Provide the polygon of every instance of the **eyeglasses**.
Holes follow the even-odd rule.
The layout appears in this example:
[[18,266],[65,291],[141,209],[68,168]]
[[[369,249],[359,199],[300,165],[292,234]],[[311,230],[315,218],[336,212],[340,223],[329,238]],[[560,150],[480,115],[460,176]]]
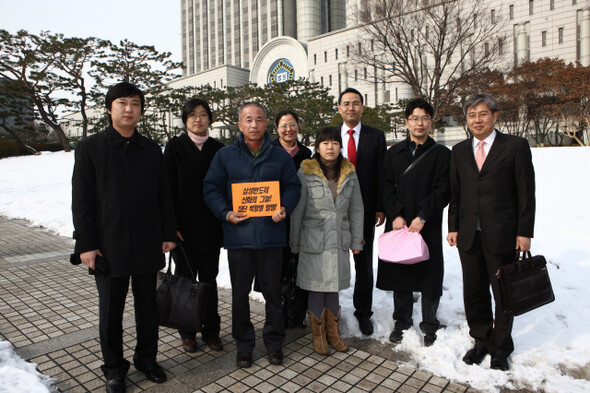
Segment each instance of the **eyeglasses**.
[[351,102],[345,101],[340,104],[342,107],[347,108],[351,106],[358,107],[360,107],[362,105],[360,101],[355,101]]
[[298,123],[284,123],[279,125],[279,128],[283,129],[290,128],[296,128],[298,125]]
[[408,120],[412,122],[417,122],[420,120],[425,123],[429,122],[433,119],[429,116],[420,116],[422,117],[416,116],[413,116],[408,118]]

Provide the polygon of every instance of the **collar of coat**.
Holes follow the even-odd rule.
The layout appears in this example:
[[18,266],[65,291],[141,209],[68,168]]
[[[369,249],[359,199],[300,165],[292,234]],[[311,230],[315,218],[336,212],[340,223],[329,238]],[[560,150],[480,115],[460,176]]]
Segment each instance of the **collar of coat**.
[[[314,158],[309,159],[305,160],[301,163],[301,168],[305,175],[313,175],[317,176],[323,180],[327,183],[329,183],[323,172],[318,161]],[[342,185],[348,176],[355,172],[355,168],[351,162],[344,157],[341,163],[341,169],[337,187],[337,192],[339,192]]]
[[132,135],[129,139],[124,137],[111,125],[105,129],[105,134],[112,144],[118,145],[122,145],[127,142],[134,143],[142,147],[146,147],[147,138],[140,134],[136,128]]

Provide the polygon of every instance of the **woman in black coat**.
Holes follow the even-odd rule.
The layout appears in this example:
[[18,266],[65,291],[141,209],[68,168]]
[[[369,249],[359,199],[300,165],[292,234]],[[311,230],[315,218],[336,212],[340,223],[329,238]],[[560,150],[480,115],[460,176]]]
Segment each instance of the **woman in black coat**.
[[[275,118],[275,124],[279,137],[272,142],[273,145],[283,149],[290,154],[297,170],[299,170],[302,161],[311,158],[312,155],[311,150],[304,145],[297,139],[299,130],[300,121],[298,115],[292,110],[286,109],[279,112]],[[284,306],[284,310],[287,328],[300,327],[305,327],[304,323],[307,307],[307,291],[303,290],[299,287],[295,287],[293,297]],[[290,276],[296,273],[296,266],[290,266],[291,258],[291,251],[288,245],[283,251],[282,281],[293,278]],[[287,229],[289,232],[290,224],[287,220]]]
[[[182,118],[188,132],[171,139],[167,144],[164,152],[178,225],[177,234],[188,256],[193,274],[197,275],[199,281],[211,284],[211,291],[206,308],[201,337],[211,350],[219,351],[223,349],[222,343],[219,337],[220,327],[220,318],[218,312],[218,297],[216,279],[218,273],[220,249],[222,245],[222,234],[221,223],[212,214],[203,199],[203,181],[216,152],[225,145],[210,137],[208,129],[212,122],[212,113],[206,101],[196,98],[187,101],[183,109]],[[185,352],[193,352],[197,350],[196,332],[179,331]],[[190,270],[184,264],[177,264],[176,273],[190,278]]]

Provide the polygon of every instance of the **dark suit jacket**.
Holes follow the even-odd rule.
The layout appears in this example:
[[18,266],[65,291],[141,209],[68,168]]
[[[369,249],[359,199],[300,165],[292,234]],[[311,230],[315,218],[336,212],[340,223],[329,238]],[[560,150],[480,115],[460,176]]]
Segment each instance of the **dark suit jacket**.
[[450,232],[458,232],[458,248],[464,251],[469,250],[472,245],[479,217],[483,244],[491,252],[497,254],[506,253],[514,250],[517,236],[533,238],[535,207],[535,187],[534,172],[530,147],[524,138],[503,134],[497,131],[496,137],[480,172],[477,167],[474,156],[471,138],[459,143],[452,148],[450,171],[452,194],[449,209],[448,228]]
[[365,213],[365,227],[369,226],[373,227],[375,222],[375,213],[379,211],[383,212],[382,194],[383,178],[383,168],[382,163],[386,150],[385,135],[381,130],[365,125],[361,125],[360,137],[357,149],[357,160],[356,171],[359,181]]

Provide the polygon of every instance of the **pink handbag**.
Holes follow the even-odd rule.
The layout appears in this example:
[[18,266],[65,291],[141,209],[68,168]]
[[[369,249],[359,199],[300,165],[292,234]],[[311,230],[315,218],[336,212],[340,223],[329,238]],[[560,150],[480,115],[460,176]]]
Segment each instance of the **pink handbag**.
[[417,232],[410,232],[405,225],[402,230],[396,230],[381,234],[378,240],[379,256],[382,261],[403,264],[413,264],[424,261],[429,259],[429,250],[422,236]]

